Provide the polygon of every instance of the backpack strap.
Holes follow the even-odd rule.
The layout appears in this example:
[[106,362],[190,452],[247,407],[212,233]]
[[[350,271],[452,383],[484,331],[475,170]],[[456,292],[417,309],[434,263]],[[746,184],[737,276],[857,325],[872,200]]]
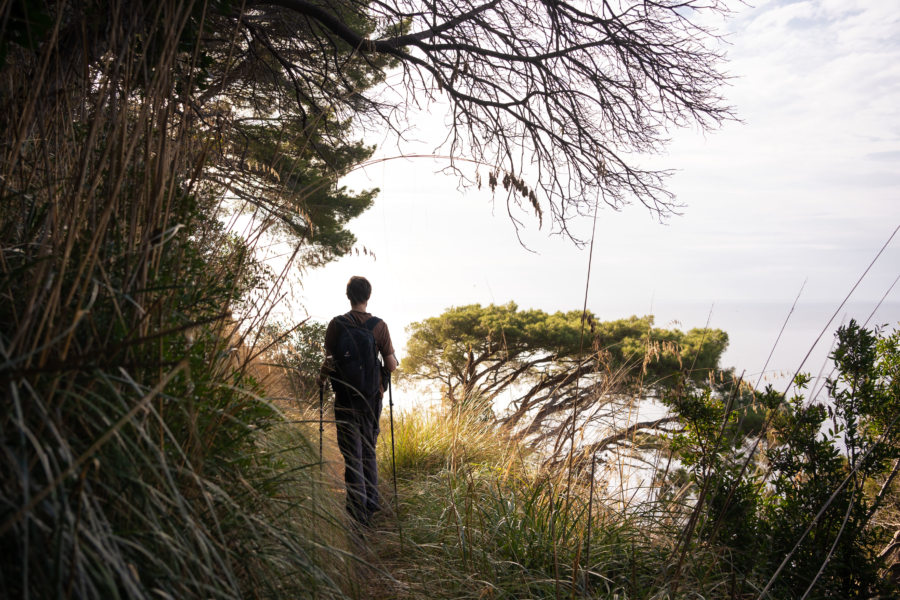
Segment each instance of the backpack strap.
[[370,332],[374,332],[374,328],[382,321],[379,317],[372,316],[364,323],[364,327],[370,331]]
[[382,322],[381,318],[374,316],[371,317],[362,324],[360,324],[348,313],[336,316],[334,320],[340,323],[345,328],[364,328],[374,335],[374,330],[377,325]]
[[374,332],[374,328],[383,320],[378,317],[373,316],[360,325],[348,312],[335,317],[335,320],[345,327],[364,328],[369,330],[370,332]]

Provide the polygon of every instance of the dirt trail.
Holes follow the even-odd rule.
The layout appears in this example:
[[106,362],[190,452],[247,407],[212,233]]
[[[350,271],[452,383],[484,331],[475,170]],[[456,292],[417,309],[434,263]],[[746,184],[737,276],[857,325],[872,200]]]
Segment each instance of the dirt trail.
[[[365,600],[423,598],[423,586],[409,581],[410,570],[409,543],[401,545],[400,534],[394,508],[394,494],[389,478],[379,482],[386,509],[376,515],[372,527],[357,532],[347,519],[344,548],[359,559],[351,562],[353,572],[348,578],[355,589],[350,595]],[[319,415],[318,402],[304,406],[296,401],[296,393],[284,369],[267,362],[264,357],[251,359],[247,368],[266,390],[269,398],[289,420],[306,429],[313,443],[318,445],[319,433]],[[322,482],[337,508],[344,503],[343,461],[337,445],[332,404],[326,396],[323,413],[322,452]],[[379,461],[386,460],[379,455]]]

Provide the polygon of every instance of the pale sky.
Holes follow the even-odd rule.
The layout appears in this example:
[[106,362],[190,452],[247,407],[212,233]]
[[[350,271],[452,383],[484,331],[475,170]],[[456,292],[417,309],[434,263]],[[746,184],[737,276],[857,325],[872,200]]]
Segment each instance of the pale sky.
[[[658,165],[679,170],[668,186],[687,207],[662,226],[639,204],[617,212],[604,208],[598,215],[588,306],[603,320],[655,313],[658,326],[699,327],[709,324],[726,330],[732,339],[722,366],[733,366],[755,380],[801,287],[803,291],[768,370],[793,371],[873,258],[900,223],[900,0],[757,1],[754,7],[742,7],[723,25],[731,43],[726,71],[735,78],[724,93],[742,121],[704,136],[693,130],[672,131],[673,140]],[[551,311],[582,309],[589,252],[537,228],[537,222],[528,221],[521,235],[531,250],[522,248],[499,195],[495,206],[488,191],[460,190],[456,178],[438,173],[445,163],[417,159],[387,161],[352,173],[343,183],[355,189],[378,187],[381,191],[372,209],[350,224],[360,244],[374,251],[378,259],[353,255],[302,276],[304,305],[311,317],[322,322],[347,309],[343,286],[352,274],[368,276],[374,287],[370,310],[388,321],[402,360],[406,325],[459,305],[515,302],[521,307]],[[900,273],[900,233],[875,264],[838,318],[865,320]],[[426,116],[416,137],[428,143],[407,147],[407,153],[432,150],[443,115]],[[900,323],[900,284],[892,290],[872,323]],[[828,332],[804,370],[818,373],[832,337]],[[375,156],[396,156],[396,147],[377,136],[368,140],[381,145]],[[590,219],[578,226],[589,237]]]

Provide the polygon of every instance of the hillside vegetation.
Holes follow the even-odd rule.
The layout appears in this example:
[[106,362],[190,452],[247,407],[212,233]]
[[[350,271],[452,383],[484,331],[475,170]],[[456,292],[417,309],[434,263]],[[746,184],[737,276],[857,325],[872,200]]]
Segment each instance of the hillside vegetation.
[[[324,326],[309,322],[278,323],[272,312],[303,274],[357,248],[346,223],[370,206],[377,190],[347,191],[338,180],[373,154],[353,129],[377,118],[398,129],[395,106],[368,93],[401,66],[411,103],[445,89],[460,110],[454,153],[468,149],[490,168],[489,187],[508,191],[507,206],[556,220],[587,209],[563,199],[562,173],[617,207],[633,196],[660,213],[673,208],[657,173],[640,170],[611,152],[654,149],[667,122],[717,122],[730,115],[716,94],[715,58],[678,3],[636,3],[632,27],[610,28],[606,18],[588,18],[564,3],[545,3],[542,19],[565,48],[549,58],[507,34],[536,12],[491,2],[460,15],[456,3],[430,3],[448,21],[421,34],[422,12],[403,3],[96,0],[11,0],[0,3],[0,521],[0,597],[7,598],[723,598],[874,598],[896,594],[900,393],[900,334],[848,325],[839,332],[831,375],[814,381],[801,374],[788,392],[755,389],[717,363],[728,337],[719,330],[660,330],[648,316],[602,322],[582,311],[549,314],[508,305],[459,307],[415,325],[406,375],[444,394],[444,407],[384,416],[379,451],[387,506],[370,531],[352,528],[346,517],[331,418],[313,383]],[[544,78],[538,105],[515,104],[502,111],[495,100],[513,63],[518,76]],[[529,144],[549,179],[529,186],[515,173],[521,144]],[[548,140],[544,114],[567,105],[579,127]],[[287,266],[277,273],[259,257],[273,241],[289,247]],[[631,418],[648,399],[665,415],[648,422]],[[588,119],[612,106],[618,129]],[[510,412],[494,408],[499,390],[515,396]],[[615,79],[590,67],[621,60]],[[603,99],[589,105],[580,90],[590,83]],[[448,53],[446,35],[472,62]],[[415,87],[429,73],[437,83]],[[494,63],[498,55],[526,59]]]
[[[380,551],[390,546],[405,586],[395,589],[397,597],[475,598],[587,597],[596,598],[865,598],[897,592],[888,562],[897,561],[889,542],[896,530],[897,412],[898,334],[880,337],[852,323],[839,331],[832,376],[818,389],[829,398],[807,396],[808,378],[798,377],[795,395],[788,399],[770,389],[760,392],[726,382],[671,388],[663,397],[676,419],[663,434],[635,436],[624,449],[582,460],[560,461],[500,434],[495,420],[459,407],[404,415],[395,425],[400,516],[388,535],[373,536]],[[394,542],[401,526],[407,546]],[[577,453],[592,450],[590,443],[579,446]],[[383,439],[382,457],[391,453]]]

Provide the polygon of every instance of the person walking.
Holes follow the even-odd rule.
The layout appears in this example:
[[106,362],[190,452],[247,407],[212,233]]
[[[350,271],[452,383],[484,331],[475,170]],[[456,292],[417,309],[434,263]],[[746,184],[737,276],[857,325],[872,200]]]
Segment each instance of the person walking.
[[390,375],[398,366],[387,323],[366,311],[372,288],[370,283],[365,277],[353,276],[345,287],[351,310],[332,319],[327,326],[324,345],[326,357],[320,370],[319,385],[323,388],[326,380],[330,380],[335,397],[334,410],[338,445],[344,460],[344,475],[348,512],[355,521],[363,525],[369,525],[373,514],[381,508],[381,499],[378,490],[378,471],[375,449],[378,434],[383,395]]

